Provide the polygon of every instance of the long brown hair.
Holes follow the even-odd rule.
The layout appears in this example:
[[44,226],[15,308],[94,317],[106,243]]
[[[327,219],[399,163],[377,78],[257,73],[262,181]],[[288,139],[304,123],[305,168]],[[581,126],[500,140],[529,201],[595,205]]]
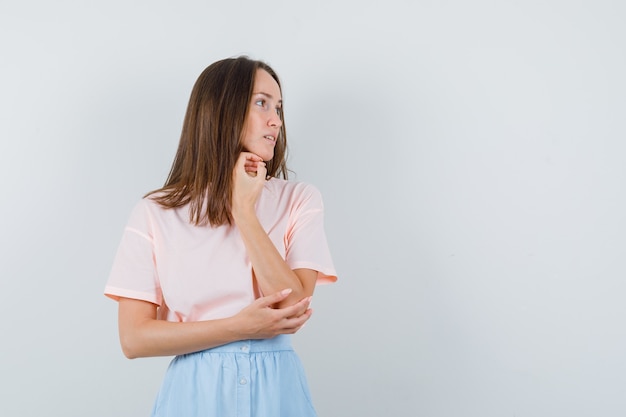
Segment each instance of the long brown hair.
[[[190,222],[196,225],[209,225],[216,226],[234,223],[231,213],[232,187],[232,173],[239,155],[243,150],[242,135],[252,96],[255,77],[258,69],[266,70],[276,81],[282,90],[277,74],[266,63],[243,56],[216,61],[201,73],[192,90],[184,121],[179,144],[169,175],[163,187],[147,194],[164,208],[175,208],[190,204]],[[267,176],[287,178],[286,156],[287,152],[286,132],[283,111],[281,112],[282,125],[275,145],[273,158],[267,162]]]

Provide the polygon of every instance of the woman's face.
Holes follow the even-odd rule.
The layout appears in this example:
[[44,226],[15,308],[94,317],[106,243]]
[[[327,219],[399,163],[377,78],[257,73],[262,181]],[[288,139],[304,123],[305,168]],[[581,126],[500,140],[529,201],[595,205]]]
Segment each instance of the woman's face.
[[282,98],[280,89],[277,83],[268,72],[262,69],[258,69],[256,75],[253,88],[253,92],[243,132],[243,144],[244,150],[256,154],[265,161],[272,160],[274,153],[274,148],[282,122],[280,117],[282,105]]

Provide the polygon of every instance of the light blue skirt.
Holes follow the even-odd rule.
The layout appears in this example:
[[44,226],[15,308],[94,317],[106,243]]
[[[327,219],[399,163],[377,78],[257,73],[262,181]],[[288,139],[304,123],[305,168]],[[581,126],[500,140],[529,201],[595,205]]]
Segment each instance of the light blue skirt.
[[199,352],[177,356],[173,360],[168,369],[152,413],[153,417],[316,417],[302,365],[292,346],[290,335],[280,335],[271,339],[239,341]]

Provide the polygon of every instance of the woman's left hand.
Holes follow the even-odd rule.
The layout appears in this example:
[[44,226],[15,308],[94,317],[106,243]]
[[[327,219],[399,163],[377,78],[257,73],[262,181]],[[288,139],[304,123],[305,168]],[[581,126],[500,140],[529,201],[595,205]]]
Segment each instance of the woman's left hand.
[[265,162],[258,155],[248,152],[242,152],[237,161],[233,173],[232,213],[235,217],[239,214],[251,211],[254,212],[255,205],[262,190],[266,180],[267,171]]

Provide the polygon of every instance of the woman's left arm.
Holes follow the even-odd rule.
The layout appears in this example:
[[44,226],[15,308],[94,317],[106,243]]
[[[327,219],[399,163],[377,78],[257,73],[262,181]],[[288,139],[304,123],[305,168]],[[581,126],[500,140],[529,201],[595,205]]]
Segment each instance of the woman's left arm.
[[257,282],[263,294],[272,294],[287,288],[293,289],[291,294],[277,305],[278,308],[294,304],[306,297],[312,296],[315,286],[317,275],[317,271],[309,269],[301,269],[291,270],[276,248],[258,220],[255,209],[255,204],[262,190],[266,180],[266,169],[265,164],[260,157],[251,153],[243,152],[237,162],[234,172],[234,182],[232,204],[232,215],[241,235],[247,250]]

